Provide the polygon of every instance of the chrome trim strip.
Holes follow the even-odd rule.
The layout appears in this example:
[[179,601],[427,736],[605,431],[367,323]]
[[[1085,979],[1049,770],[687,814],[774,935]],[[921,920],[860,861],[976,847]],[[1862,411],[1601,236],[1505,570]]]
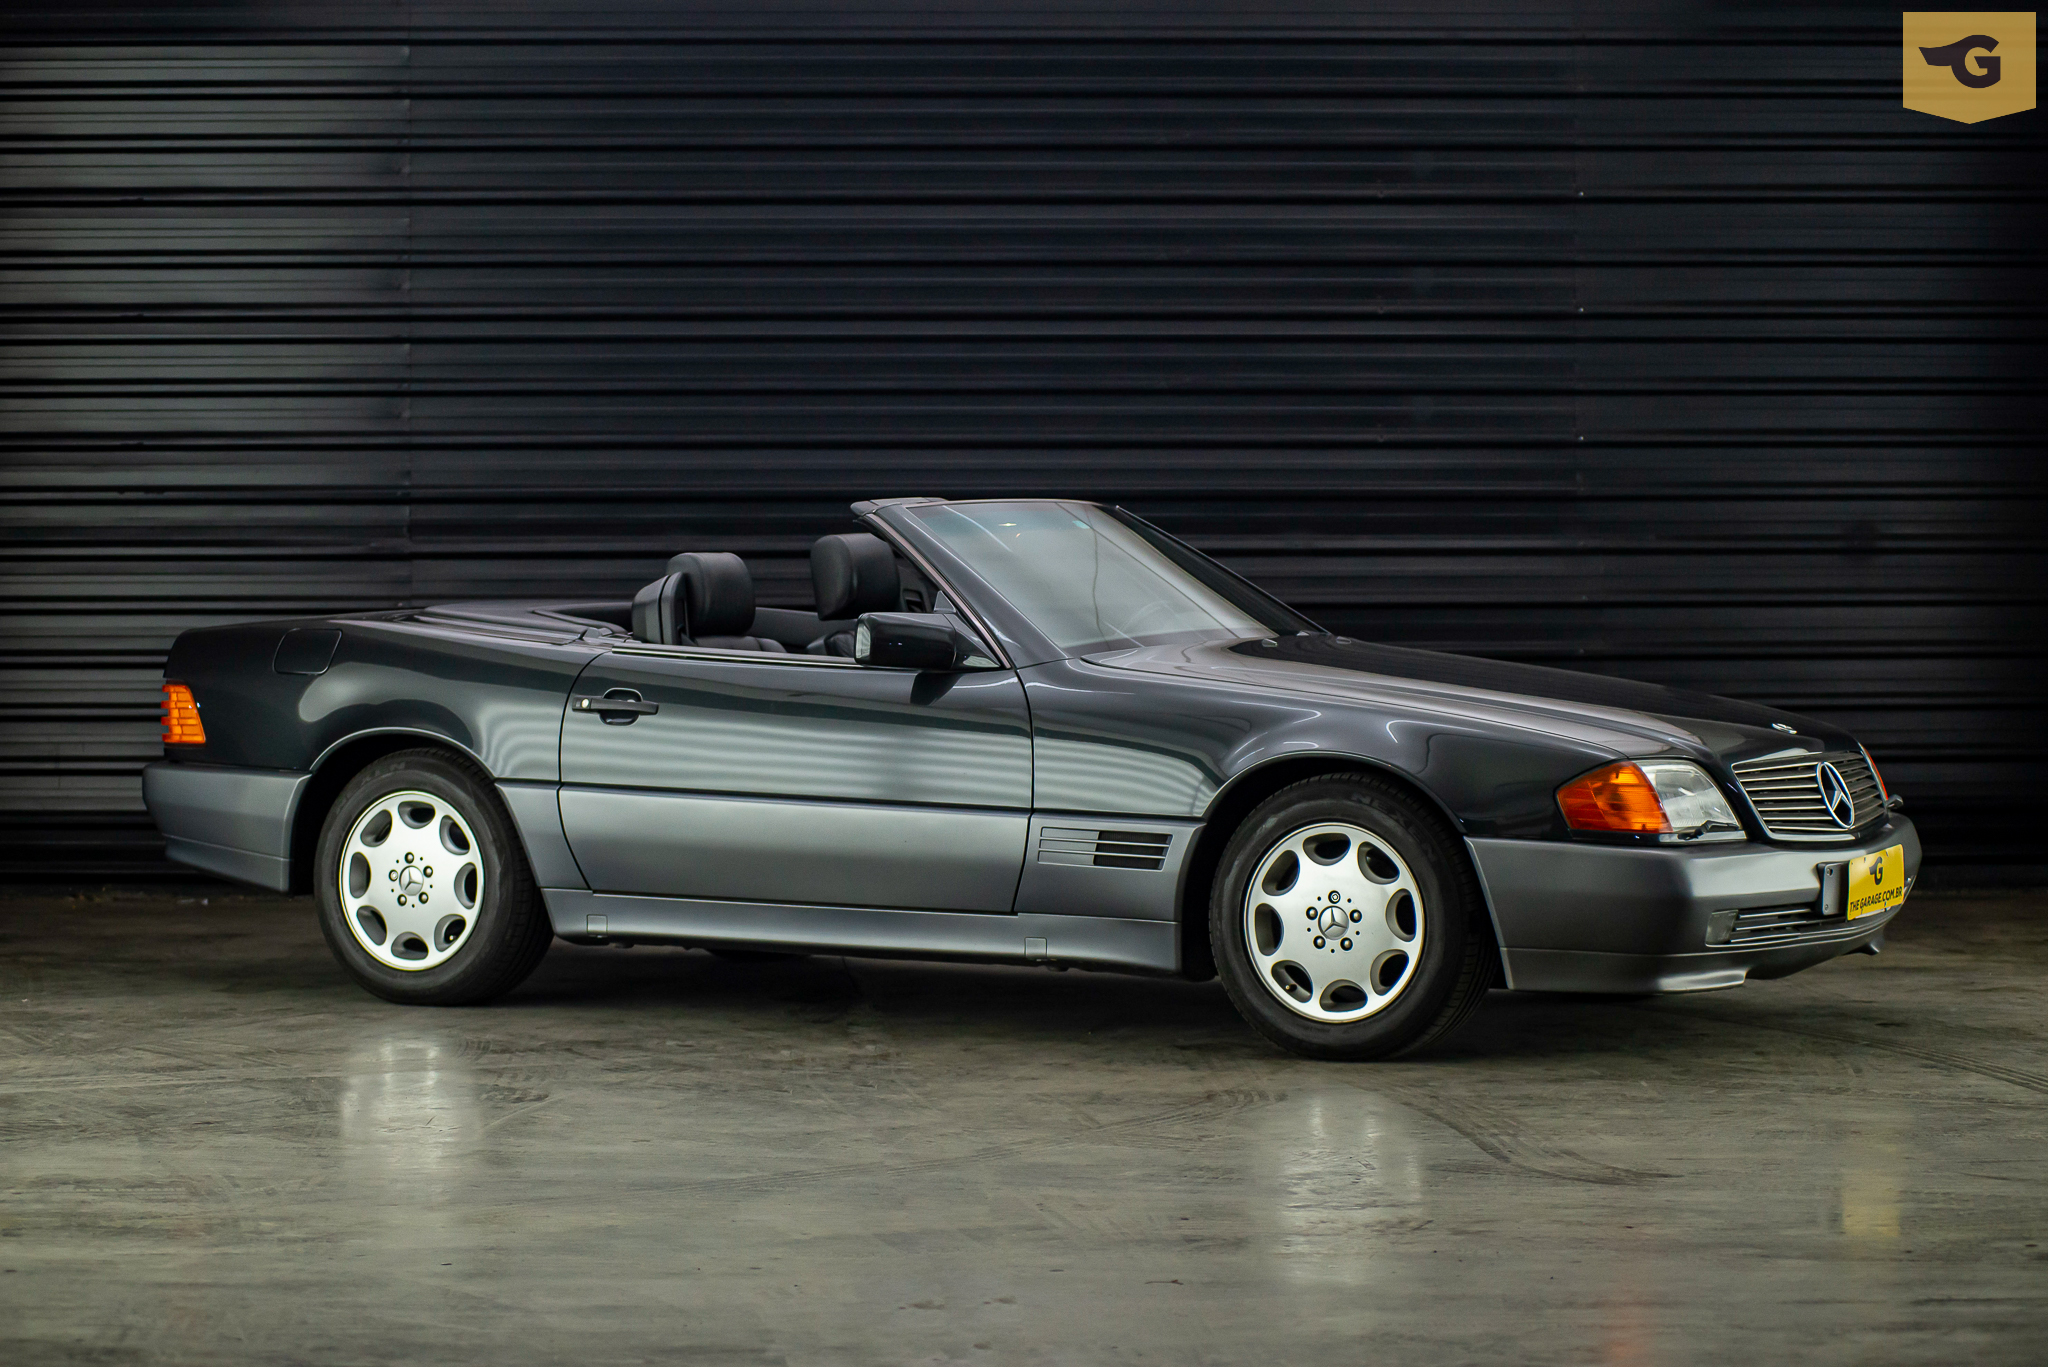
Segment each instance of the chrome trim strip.
[[[1800,911],[1806,919],[1767,925],[1753,920],[1747,927],[1738,916],[1734,937],[1726,944],[1715,948],[1730,950],[1782,948],[1790,946],[1823,945],[1853,940],[1886,924],[1900,912],[1900,906],[1848,922],[1839,915],[1821,916],[1810,908],[1786,909],[1782,912]],[[1784,914],[1780,912],[1744,912],[1743,916],[1759,917]],[[1753,933],[1743,935],[1745,928]]]
[[646,796],[653,797],[667,796],[765,803],[799,803],[807,805],[831,805],[911,811],[1003,814],[1017,816],[1030,816],[1029,809],[1021,806],[997,806],[952,802],[915,801],[892,798],[886,801],[861,797],[814,797],[810,795],[716,788],[680,789],[629,784],[565,783],[559,785],[548,783],[549,788],[573,789],[579,792]]
[[1812,751],[1800,748],[1790,748],[1739,762],[1744,766],[1759,765],[1772,761],[1796,762],[1802,759],[1809,759],[1817,763],[1821,757],[1820,752]]
[[761,652],[703,647],[666,646],[643,643],[613,645],[608,653],[632,657],[703,659],[739,663],[760,663],[778,665],[822,666],[832,668],[862,668],[857,662],[843,657],[815,655],[797,652]]

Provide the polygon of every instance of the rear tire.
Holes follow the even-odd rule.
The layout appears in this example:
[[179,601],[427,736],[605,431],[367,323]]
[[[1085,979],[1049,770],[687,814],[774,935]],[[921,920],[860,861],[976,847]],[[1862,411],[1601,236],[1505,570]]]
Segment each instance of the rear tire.
[[489,1001],[513,989],[533,971],[552,941],[552,929],[515,830],[488,778],[472,765],[438,750],[412,749],[374,761],[346,784],[326,818],[317,847],[314,883],[322,932],[341,966],[365,989],[394,1003],[461,1006]]
[[1481,890],[1469,861],[1442,818],[1393,785],[1363,773],[1312,778],[1283,789],[1252,810],[1226,845],[1212,889],[1210,933],[1219,975],[1235,1007],[1258,1032],[1291,1052],[1322,1059],[1369,1060],[1420,1050],[1448,1035],[1469,1017],[1493,982],[1498,957]]

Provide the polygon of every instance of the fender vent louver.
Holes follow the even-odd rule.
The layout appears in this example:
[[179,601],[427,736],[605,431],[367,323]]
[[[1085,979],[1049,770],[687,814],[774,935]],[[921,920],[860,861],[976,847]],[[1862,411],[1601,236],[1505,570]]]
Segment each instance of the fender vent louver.
[[1037,858],[1042,863],[1158,871],[1163,869],[1172,838],[1170,833],[1065,828],[1041,827]]

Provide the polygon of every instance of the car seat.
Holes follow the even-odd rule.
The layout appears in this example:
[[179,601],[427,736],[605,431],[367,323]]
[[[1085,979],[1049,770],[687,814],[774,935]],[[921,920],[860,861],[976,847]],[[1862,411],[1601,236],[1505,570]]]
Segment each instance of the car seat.
[[786,647],[776,640],[746,634],[755,617],[755,599],[751,576],[742,558],[732,553],[681,553],[671,558],[667,573],[635,594],[632,612],[632,631],[635,639],[652,644],[691,645],[718,649],[786,653]]
[[[847,533],[824,536],[813,545],[810,560],[817,615],[824,622],[853,619],[865,613],[897,611],[901,603],[901,582],[894,551],[881,539],[868,533]],[[806,653],[853,657],[855,632],[842,628],[825,634],[805,647]]]

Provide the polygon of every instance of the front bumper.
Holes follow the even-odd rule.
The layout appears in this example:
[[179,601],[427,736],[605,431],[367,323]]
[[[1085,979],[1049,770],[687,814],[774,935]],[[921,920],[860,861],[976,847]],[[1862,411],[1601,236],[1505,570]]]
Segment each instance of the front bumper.
[[166,839],[166,854],[173,861],[277,891],[289,891],[291,880],[291,841],[296,808],[309,774],[160,761],[143,768],[144,803]]
[[1824,867],[1896,845],[1904,845],[1906,885],[1909,891],[1921,865],[1922,849],[1912,822],[1896,815],[1875,833],[1851,845],[1800,847],[1749,842],[1691,848],[1612,846],[1550,841],[1468,839],[1492,913],[1511,989],[1635,993],[1705,990],[1789,974],[1874,943],[1899,909],[1848,920],[1842,910],[1843,878],[1824,879]]

